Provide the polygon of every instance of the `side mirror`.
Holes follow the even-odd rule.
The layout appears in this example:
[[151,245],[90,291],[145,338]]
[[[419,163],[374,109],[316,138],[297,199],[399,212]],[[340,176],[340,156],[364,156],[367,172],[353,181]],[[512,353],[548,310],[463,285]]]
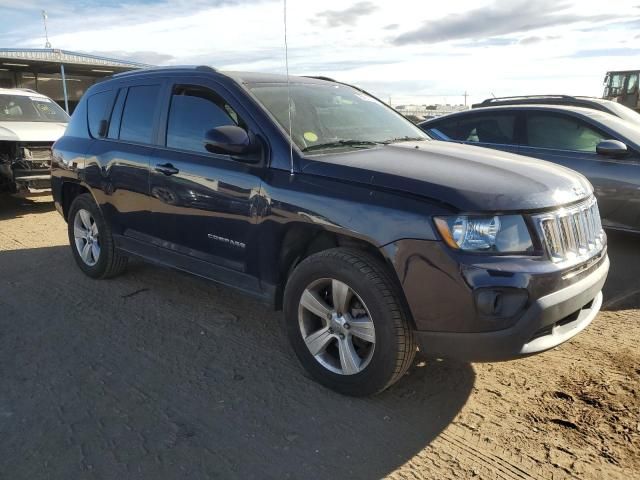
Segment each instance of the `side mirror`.
[[612,157],[624,155],[628,152],[627,146],[623,142],[616,140],[603,140],[597,145],[596,150],[598,154]]
[[212,153],[235,155],[245,155],[256,151],[255,145],[250,136],[245,130],[240,127],[232,125],[217,127],[206,132],[204,142],[206,150]]

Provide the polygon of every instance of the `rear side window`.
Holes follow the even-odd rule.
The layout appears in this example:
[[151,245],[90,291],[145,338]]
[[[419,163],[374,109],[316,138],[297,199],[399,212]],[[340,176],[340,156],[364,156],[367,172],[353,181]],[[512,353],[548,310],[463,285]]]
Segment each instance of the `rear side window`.
[[83,138],[88,138],[87,117],[87,101],[82,100],[75,109],[65,132],[65,136]]
[[107,120],[114,97],[114,91],[108,91],[97,93],[89,97],[87,103],[87,113],[88,125],[91,136],[95,138],[100,138],[100,133],[105,134],[107,133],[105,132],[99,132],[100,126],[100,121]]
[[505,144],[507,145],[515,143],[514,135],[515,127],[515,120],[516,116],[513,114],[490,114],[488,115],[479,115],[461,119],[458,125],[457,133],[461,141],[476,143]]
[[566,116],[552,115],[541,113],[528,114],[526,133],[527,137],[527,145],[531,147],[566,150],[588,152],[596,152],[596,148],[597,144],[604,140],[605,135],[581,121],[572,117]]
[[436,138],[444,140],[459,140],[457,132],[457,127],[458,123],[457,119],[454,120],[437,122],[433,127],[430,126],[426,131]]
[[233,125],[239,125],[246,129],[236,113],[222,98],[210,89],[198,87],[185,87],[181,86],[175,88],[172,96],[167,128],[166,143],[167,147],[203,153],[207,153],[204,144],[204,136],[206,131],[220,126]]
[[160,85],[146,85],[144,86],[136,86],[128,88],[128,93],[122,115],[122,119],[120,127],[120,140],[128,141],[138,143],[151,144],[153,139],[153,128],[157,103],[159,101]]
[[429,128],[428,132],[433,134],[436,138],[474,143],[504,144],[508,145],[516,143],[514,137],[516,118],[516,114],[488,114],[484,115],[473,115],[455,118],[448,121],[444,120]]

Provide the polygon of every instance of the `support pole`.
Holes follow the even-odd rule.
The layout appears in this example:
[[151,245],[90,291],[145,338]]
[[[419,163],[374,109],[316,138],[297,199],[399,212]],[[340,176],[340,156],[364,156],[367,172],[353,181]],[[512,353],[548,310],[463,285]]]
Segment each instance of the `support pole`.
[[69,113],[68,98],[66,82],[66,78],[65,74],[64,65],[61,63],[60,67],[63,90],[65,107],[65,109],[68,115]]

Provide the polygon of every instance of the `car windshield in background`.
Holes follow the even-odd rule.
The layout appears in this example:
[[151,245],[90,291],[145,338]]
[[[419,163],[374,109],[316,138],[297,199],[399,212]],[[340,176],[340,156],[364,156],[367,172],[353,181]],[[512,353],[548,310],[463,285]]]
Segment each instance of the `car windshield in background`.
[[624,105],[614,102],[610,102],[608,106],[617,113],[615,114],[622,119],[640,126],[640,114],[632,109]]
[[[334,148],[370,148],[380,143],[391,143],[409,140],[429,140],[428,136],[416,126],[387,106],[370,96],[346,85],[332,84],[290,84],[292,136],[294,143],[303,151],[319,151]],[[256,84],[249,86],[250,90],[285,130],[289,132],[288,90],[286,84]]]
[[66,123],[69,121],[69,117],[63,109],[58,106],[55,102],[46,97],[15,95],[0,95],[0,122],[6,121],[23,122],[58,122]]

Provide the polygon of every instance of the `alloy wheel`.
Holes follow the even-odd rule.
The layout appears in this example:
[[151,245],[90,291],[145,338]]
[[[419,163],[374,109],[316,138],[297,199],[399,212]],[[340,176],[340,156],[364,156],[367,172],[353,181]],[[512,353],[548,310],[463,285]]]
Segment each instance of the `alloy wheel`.
[[313,282],[304,290],[300,299],[298,314],[300,332],[309,351],[322,366],[334,373],[345,375],[354,375],[364,370],[371,360],[375,347],[375,327],[369,311],[359,295],[345,283],[335,279],[323,278]]
[[80,209],[75,213],[73,229],[74,235],[75,245],[80,257],[87,266],[95,266],[99,260],[100,254],[100,246],[98,226],[90,212],[84,209]]

